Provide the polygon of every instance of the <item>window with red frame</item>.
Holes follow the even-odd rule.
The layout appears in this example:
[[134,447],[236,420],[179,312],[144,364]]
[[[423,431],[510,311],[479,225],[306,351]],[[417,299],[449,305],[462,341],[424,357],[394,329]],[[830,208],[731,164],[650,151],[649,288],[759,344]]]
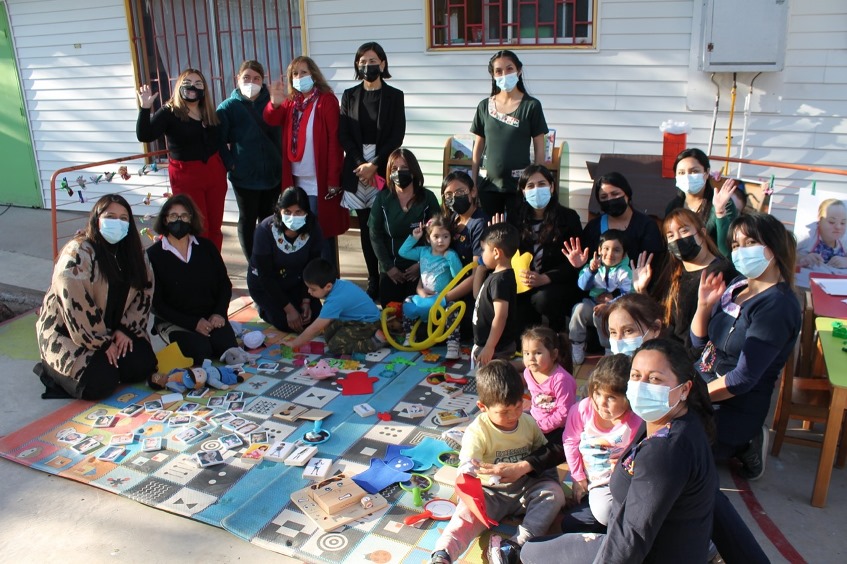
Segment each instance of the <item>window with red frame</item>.
[[528,47],[545,46],[593,46],[594,36],[594,16],[596,12],[596,0],[428,0],[428,7],[431,25],[429,43],[432,48],[488,46]]

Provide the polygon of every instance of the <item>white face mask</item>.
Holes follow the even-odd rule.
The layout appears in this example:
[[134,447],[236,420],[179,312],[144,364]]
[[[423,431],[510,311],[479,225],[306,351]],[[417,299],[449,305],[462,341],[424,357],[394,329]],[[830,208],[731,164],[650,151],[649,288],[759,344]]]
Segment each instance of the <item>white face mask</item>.
[[683,192],[694,195],[699,194],[705,186],[706,180],[704,174],[700,173],[695,174],[679,175],[676,178],[676,186]]
[[254,83],[245,83],[240,85],[239,89],[242,95],[246,97],[251,99],[261,91],[262,86]]

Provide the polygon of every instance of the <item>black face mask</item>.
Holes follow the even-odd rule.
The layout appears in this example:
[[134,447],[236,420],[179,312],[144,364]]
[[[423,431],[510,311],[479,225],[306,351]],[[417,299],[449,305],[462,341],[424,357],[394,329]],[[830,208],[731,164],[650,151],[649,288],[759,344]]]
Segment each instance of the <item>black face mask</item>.
[[[192,85],[193,86],[180,86],[179,91],[180,96],[184,101],[189,102],[198,101],[196,102],[202,101],[205,95],[205,89],[200,89]],[[191,96],[190,93],[194,93],[194,96]]]
[[369,82],[373,82],[381,76],[381,70],[379,64],[372,64],[368,65],[362,65],[358,66],[358,70],[361,76],[363,76],[365,80]]
[[629,205],[624,195],[620,197],[599,202],[600,204],[601,211],[613,217],[619,217],[626,211]]
[[470,196],[454,196],[452,202],[448,206],[452,211],[460,215],[466,213],[470,209],[471,205]]
[[179,240],[190,234],[191,227],[189,223],[182,220],[178,220],[166,224],[166,229],[170,235],[174,237]]
[[397,186],[404,189],[412,183],[413,179],[412,173],[408,170],[398,170],[393,172],[390,176],[390,180]]
[[697,243],[693,235],[689,235],[675,240],[668,243],[667,246],[669,252],[678,259],[682,261],[689,261],[695,258],[701,251],[701,245]]

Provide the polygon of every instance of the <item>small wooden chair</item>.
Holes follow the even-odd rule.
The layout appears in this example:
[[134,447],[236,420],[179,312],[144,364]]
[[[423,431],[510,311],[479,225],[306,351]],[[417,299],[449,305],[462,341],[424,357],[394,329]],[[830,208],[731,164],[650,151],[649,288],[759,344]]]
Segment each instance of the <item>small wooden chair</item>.
[[[831,394],[831,386],[827,378],[810,377],[811,356],[815,348],[812,336],[814,332],[814,314],[810,300],[806,300],[806,292],[797,291],[803,315],[801,332],[783,370],[773,426],[775,434],[771,452],[772,456],[778,456],[784,442],[820,448],[821,442],[810,438],[788,435],[788,424],[791,419],[804,421],[803,430],[811,430],[811,423],[826,423],[828,417]],[[838,450],[836,466],[842,468],[847,458],[847,450],[841,442]],[[841,436],[844,437],[847,420],[842,422]]]

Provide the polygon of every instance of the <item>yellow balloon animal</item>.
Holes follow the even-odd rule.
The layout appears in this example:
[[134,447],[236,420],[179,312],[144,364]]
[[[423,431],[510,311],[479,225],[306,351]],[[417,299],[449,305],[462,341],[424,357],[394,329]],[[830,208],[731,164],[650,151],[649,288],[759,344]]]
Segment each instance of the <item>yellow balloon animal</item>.
[[[389,344],[399,350],[409,352],[418,351],[428,348],[446,340],[458,326],[466,310],[466,304],[460,300],[453,303],[445,309],[441,304],[447,293],[461,281],[469,271],[476,267],[477,263],[472,263],[465,266],[438,295],[435,304],[429,309],[427,331],[427,338],[421,342],[414,341],[414,337],[421,322],[420,318],[416,321],[411,332],[412,337],[409,346],[405,346],[395,341],[388,330],[387,321],[389,315],[394,312],[396,308],[383,308],[381,318],[382,330]],[[447,321],[454,311],[458,311],[456,318],[448,328]]]

